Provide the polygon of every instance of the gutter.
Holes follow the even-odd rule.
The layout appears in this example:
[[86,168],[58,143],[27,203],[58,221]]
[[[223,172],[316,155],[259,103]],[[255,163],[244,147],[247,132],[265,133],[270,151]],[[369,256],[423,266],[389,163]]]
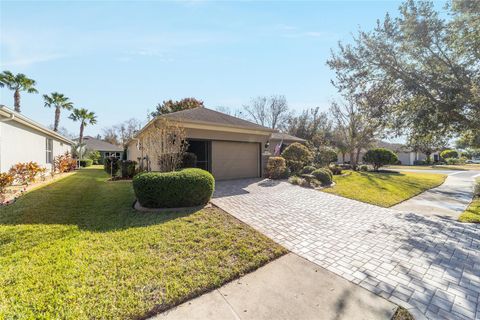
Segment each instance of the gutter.
[[61,141],[70,145],[76,144],[71,140],[55,132],[32,120],[10,109],[3,105],[0,105],[0,114],[9,118],[5,119],[1,119],[0,122],[15,121],[28,127],[32,128],[49,136],[54,137]]

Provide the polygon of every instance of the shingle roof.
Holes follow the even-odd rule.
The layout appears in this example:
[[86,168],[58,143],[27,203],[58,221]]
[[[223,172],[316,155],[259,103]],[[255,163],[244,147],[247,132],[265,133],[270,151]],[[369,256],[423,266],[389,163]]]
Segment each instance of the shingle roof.
[[163,117],[180,121],[185,121],[202,122],[226,126],[237,127],[246,129],[268,131],[273,131],[272,129],[253,123],[249,121],[203,107],[197,107],[197,108],[185,110],[180,111],[163,115],[160,117]]
[[122,147],[107,142],[90,136],[86,136],[82,139],[85,144],[87,149],[91,150],[102,151],[112,151],[119,152],[124,151]]
[[273,132],[270,139],[277,140],[295,141],[300,142],[305,142],[306,140],[301,138],[284,133],[277,132]]

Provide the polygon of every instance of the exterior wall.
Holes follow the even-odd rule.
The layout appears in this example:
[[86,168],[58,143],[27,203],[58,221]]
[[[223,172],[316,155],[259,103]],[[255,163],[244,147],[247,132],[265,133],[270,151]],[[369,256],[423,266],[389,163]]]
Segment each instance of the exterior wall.
[[53,157],[57,156],[66,152],[71,152],[71,145],[26,126],[13,121],[6,122],[0,122],[0,172],[8,171],[12,165],[21,162],[28,162],[33,161],[46,168],[51,169],[52,164],[47,163],[46,150],[46,137],[53,139],[53,149],[52,153]]
[[[255,142],[261,144],[262,152],[263,154],[265,144],[266,144],[270,137],[270,132],[263,135],[259,134],[252,134],[233,132],[210,130],[189,128],[185,128],[186,134],[186,139],[194,139],[216,141],[226,141],[249,142]],[[143,156],[142,151],[137,148],[137,140],[132,140],[127,147],[127,159],[136,161]],[[158,170],[158,166],[154,163],[151,163],[151,170]],[[260,168],[263,168],[263,164],[264,163],[260,164]],[[260,159],[259,162],[264,160]],[[214,165],[212,160],[212,165]]]
[[411,157],[412,152],[399,152],[401,153],[397,153],[398,158],[401,162],[402,165],[409,165],[413,164]]

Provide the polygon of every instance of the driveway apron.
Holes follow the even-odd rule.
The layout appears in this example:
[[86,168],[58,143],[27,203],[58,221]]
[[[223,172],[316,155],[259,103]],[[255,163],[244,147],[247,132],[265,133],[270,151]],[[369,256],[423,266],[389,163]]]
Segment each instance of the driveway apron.
[[480,225],[468,224],[375,206],[314,190],[292,185],[284,181],[244,179],[246,180],[222,181],[217,183],[213,203],[266,235],[293,252],[366,289],[406,308],[418,319],[480,319]]

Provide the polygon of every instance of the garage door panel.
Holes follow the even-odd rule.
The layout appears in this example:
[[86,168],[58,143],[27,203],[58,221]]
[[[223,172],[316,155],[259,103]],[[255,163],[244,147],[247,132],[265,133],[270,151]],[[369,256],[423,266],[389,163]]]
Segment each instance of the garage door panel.
[[259,177],[259,144],[257,143],[231,142],[221,141],[212,141],[212,172],[217,180],[242,178]]

